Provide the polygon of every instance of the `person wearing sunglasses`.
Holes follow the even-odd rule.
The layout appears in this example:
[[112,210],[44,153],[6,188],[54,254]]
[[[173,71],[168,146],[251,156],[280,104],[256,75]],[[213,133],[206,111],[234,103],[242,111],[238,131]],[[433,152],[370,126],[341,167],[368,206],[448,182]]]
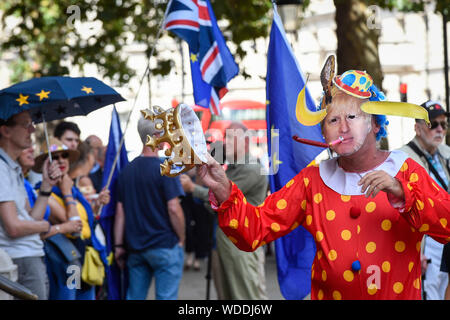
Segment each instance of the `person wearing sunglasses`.
[[[88,246],[92,246],[101,256],[106,259],[105,250],[96,237],[94,230],[94,213],[90,204],[83,195],[81,191],[75,186],[73,181],[69,174],[70,165],[77,161],[80,155],[79,151],[70,149],[59,140],[55,138],[51,137],[49,141],[49,148],[45,142],[41,148],[42,153],[36,157],[33,169],[36,172],[41,172],[43,163],[48,157],[49,151],[51,154],[52,162],[56,163],[62,175],[55,186],[51,189],[51,195],[49,200],[50,212],[49,220],[54,225],[63,223],[72,220],[81,220],[81,224],[76,233],[66,235],[81,254],[81,261],[84,261],[84,256]],[[88,284],[81,280],[81,286],[76,288],[67,285],[68,278],[72,275],[67,270],[66,266],[61,267],[57,264],[49,264],[49,268],[53,270],[54,277],[49,277],[50,283],[50,289],[49,300],[95,300],[95,286]]]
[[[449,160],[450,162],[450,147],[444,143],[448,127],[448,119],[450,113],[446,112],[441,103],[433,100],[430,100],[420,105],[427,110],[431,124],[429,128],[424,120],[416,119],[415,128],[416,135],[411,141],[400,149],[405,152],[418,163],[423,166],[434,180],[445,190],[449,191],[450,171]],[[443,249],[443,245],[426,235],[422,243],[422,247],[423,299],[430,300],[443,300],[448,282],[448,277],[446,273],[440,271],[441,259]]]

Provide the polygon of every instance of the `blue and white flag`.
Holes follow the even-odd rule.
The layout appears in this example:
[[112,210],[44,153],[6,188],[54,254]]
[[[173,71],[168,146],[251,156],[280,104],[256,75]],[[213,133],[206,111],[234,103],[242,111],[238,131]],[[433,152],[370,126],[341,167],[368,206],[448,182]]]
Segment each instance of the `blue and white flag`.
[[210,109],[213,114],[220,114],[219,100],[228,92],[227,83],[238,73],[239,69],[235,61],[226,44],[222,34],[218,26],[209,0],[171,0],[167,7],[164,25],[165,29],[169,30],[188,43],[189,47],[190,55],[191,70],[195,103],[200,106]]
[[[319,141],[323,141],[320,126],[307,127],[300,124],[297,120],[295,112],[296,108],[297,95],[305,85],[305,80],[286,37],[282,22],[274,6],[273,22],[270,35],[270,40],[268,52],[268,59],[266,85],[267,109],[266,114],[268,133],[268,147],[270,159],[270,172],[269,176],[271,191],[274,192],[280,189],[299,172],[311,162],[323,149],[317,147],[301,144],[292,139],[293,135],[303,138]],[[275,242],[278,276],[281,292],[286,299],[303,299],[311,290],[311,268],[316,249],[313,236],[301,226]],[[307,105],[311,110],[315,109],[314,102],[306,88],[306,99]]]
[[[114,243],[113,232],[117,201],[117,194],[116,190],[117,180],[121,170],[128,164],[128,158],[125,144],[123,144],[114,169],[109,187],[111,199],[109,203],[103,207],[100,217],[100,224],[105,235],[106,247],[108,258],[111,261],[113,257],[113,247]],[[120,143],[123,135],[121,130],[119,117],[116,109],[114,106],[112,113],[108,145],[106,150],[105,159],[102,182],[102,189],[106,186],[108,178],[113,170],[113,163],[120,147]],[[108,292],[108,300],[118,300],[125,299],[124,292],[126,292],[125,284],[121,277],[120,270],[114,262],[107,269],[106,275]]]

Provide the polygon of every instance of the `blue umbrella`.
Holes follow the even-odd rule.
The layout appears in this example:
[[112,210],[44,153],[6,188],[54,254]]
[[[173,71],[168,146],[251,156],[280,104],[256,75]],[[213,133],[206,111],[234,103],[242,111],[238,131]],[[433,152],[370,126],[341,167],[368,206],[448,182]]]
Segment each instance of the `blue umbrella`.
[[[113,89],[97,79],[92,77],[44,77],[31,79],[14,85],[0,91],[0,119],[6,120],[15,115],[28,109],[34,123],[44,122],[44,128],[45,136],[48,146],[48,134],[45,122],[80,115],[85,115],[104,106],[125,100],[122,96]],[[49,153],[50,162],[52,160],[50,152]]]
[[72,116],[85,115],[104,106],[126,100],[113,89],[97,79],[92,77],[41,77],[19,83],[0,91],[0,118],[5,120],[16,114],[29,109],[32,118],[35,123],[56,120]]

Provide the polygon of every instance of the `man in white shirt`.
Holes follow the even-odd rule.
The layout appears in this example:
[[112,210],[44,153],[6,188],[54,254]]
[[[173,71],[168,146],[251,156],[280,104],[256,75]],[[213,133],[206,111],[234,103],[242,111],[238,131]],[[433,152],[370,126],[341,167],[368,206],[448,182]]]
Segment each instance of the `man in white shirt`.
[[43,218],[51,191],[52,187],[58,180],[61,174],[56,161],[51,164],[47,160],[44,166],[42,183],[39,195],[31,210],[24,184],[24,179],[20,165],[17,161],[22,151],[32,145],[31,135],[35,130],[28,111],[24,111],[11,117],[7,120],[0,120],[0,244],[0,248],[6,251],[18,267],[19,278],[18,282],[28,288],[41,299],[48,299],[48,282],[44,259],[43,243],[39,234],[53,233],[52,227]]

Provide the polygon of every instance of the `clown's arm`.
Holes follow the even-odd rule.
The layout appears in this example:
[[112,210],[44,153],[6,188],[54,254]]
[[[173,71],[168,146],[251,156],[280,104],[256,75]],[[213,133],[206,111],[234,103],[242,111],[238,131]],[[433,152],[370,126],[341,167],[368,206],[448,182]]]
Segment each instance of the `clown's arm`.
[[220,164],[215,165],[212,161],[200,168],[199,173],[203,181],[210,188],[210,201],[212,206],[218,213],[219,226],[232,242],[240,249],[244,251],[253,251],[265,244],[285,235],[303,223],[307,206],[307,194],[304,179],[304,173],[301,172],[284,186],[283,188],[267,197],[263,203],[256,207],[248,203],[241,190],[234,183],[227,179],[225,173],[220,171]]
[[448,222],[450,221],[450,195],[435,182],[427,173],[423,167],[418,164],[412,159],[408,158],[404,163],[401,169],[395,177],[402,185],[404,192],[404,205],[399,208],[400,213],[409,223],[413,227],[420,232],[428,235],[432,237],[438,242],[445,243],[450,241],[450,226]]

